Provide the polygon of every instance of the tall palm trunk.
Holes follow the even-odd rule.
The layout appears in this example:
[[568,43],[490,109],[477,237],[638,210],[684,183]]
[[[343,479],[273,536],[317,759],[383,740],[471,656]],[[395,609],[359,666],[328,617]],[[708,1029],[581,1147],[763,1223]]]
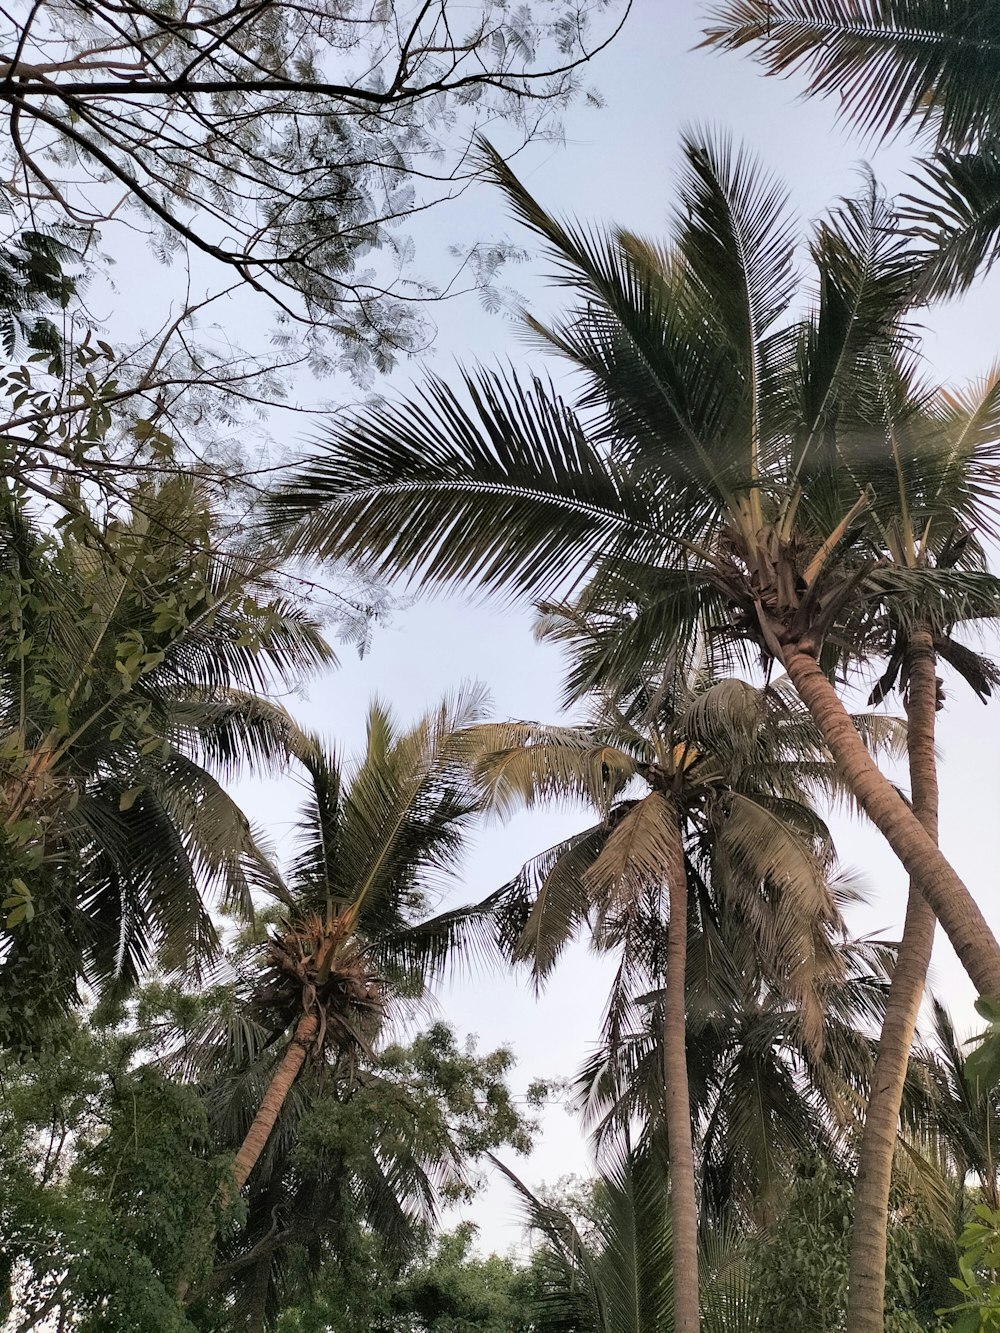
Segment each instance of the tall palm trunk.
[[257,1113],[238,1152],[232,1168],[232,1178],[236,1193],[242,1188],[265,1148],[277,1119],[318,1031],[318,1017],[314,1012],[301,1016],[284,1055],[269,1084]]
[[688,903],[686,872],[680,823],[676,821],[668,869],[669,924],[666,952],[666,972],[663,996],[663,1057],[665,1116],[669,1154],[670,1211],[672,1242],[674,1333],[699,1333],[698,1223],[692,1125],[686,1050],[687,1021],[686,1002],[686,970]]
[[793,685],[819,728],[842,774],[862,809],[879,829],[940,922],[979,993],[1000,1001],[1000,946],[966,886],[906,802],[874,763],[840,698],[813,656],[794,650],[786,653],[784,664]]
[[[883,1333],[889,1202],[892,1170],[903,1090],[919,1010],[923,997],[936,924],[932,910],[911,878],[904,925],[879,1042],[859,1155],[849,1276],[847,1326],[854,1333]],[[931,633],[923,628],[911,632],[908,648],[907,741],[913,812],[931,838],[938,837],[938,784],[934,744],[937,696],[936,661]]]

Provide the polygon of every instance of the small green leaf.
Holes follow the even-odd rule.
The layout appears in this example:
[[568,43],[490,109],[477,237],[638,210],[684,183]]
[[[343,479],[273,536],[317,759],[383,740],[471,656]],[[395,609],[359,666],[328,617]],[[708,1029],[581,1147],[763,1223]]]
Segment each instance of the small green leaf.
[[138,797],[144,789],[142,786],[136,786],[123,793],[120,797],[119,802],[119,810],[123,812],[130,810]]

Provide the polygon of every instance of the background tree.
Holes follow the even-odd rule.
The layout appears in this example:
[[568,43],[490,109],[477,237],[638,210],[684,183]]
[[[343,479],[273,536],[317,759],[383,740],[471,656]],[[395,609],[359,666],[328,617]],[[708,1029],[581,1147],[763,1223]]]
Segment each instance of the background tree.
[[302,1308],[285,1310],[277,1323],[278,1333],[319,1333],[320,1328],[347,1333],[376,1329],[387,1333],[527,1333],[538,1327],[536,1305],[537,1280],[533,1265],[524,1266],[507,1256],[477,1254],[474,1249],[476,1234],[474,1225],[462,1222],[454,1231],[441,1233],[423,1243],[416,1254],[400,1272],[373,1253],[360,1281],[352,1279],[339,1265],[329,1264],[324,1271],[313,1299]]
[[[223,1204],[231,1153],[215,1134],[211,1084],[196,1084],[165,1068],[177,1018],[193,1019],[215,1007],[221,1017],[230,995],[225,987],[197,993],[156,985],[142,992],[128,1015],[97,1014],[85,1027],[72,1018],[61,1025],[58,1044],[20,1061],[0,1055],[3,1100],[0,1106],[0,1326],[8,1333],[52,1323],[107,1333],[259,1328],[264,1317],[260,1264],[266,1254],[288,1327],[321,1328],[328,1300],[343,1298],[334,1327],[370,1327],[350,1321],[360,1308],[400,1312],[420,1305],[418,1274],[426,1267],[428,1283],[466,1282],[465,1259],[444,1243],[432,1258],[431,1201],[472,1197],[478,1183],[474,1163],[487,1147],[525,1149],[532,1134],[531,1108],[515,1101],[506,1081],[513,1059],[505,1050],[480,1054],[439,1023],[406,1046],[389,1046],[367,1066],[365,1086],[314,1089],[300,1142],[282,1167],[287,1192],[273,1197],[253,1260],[240,1263],[239,1240],[249,1222]],[[428,1165],[427,1191],[404,1233],[382,1234],[365,1220],[375,1161],[405,1168],[407,1134],[420,1161],[429,1163],[446,1148],[448,1182]],[[483,1266],[483,1283],[502,1302],[506,1275],[500,1262]],[[198,1304],[182,1305],[178,1280],[185,1275],[205,1293]],[[222,1249],[216,1249],[215,1224],[221,1227]]]

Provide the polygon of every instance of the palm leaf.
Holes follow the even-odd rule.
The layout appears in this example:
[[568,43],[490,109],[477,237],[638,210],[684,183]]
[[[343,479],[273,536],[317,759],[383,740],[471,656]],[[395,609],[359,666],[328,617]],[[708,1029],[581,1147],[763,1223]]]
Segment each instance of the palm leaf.
[[769,74],[785,74],[801,68],[809,78],[809,93],[837,96],[844,114],[852,116],[865,131],[886,135],[912,121],[918,129],[933,125],[939,139],[960,146],[996,132],[1000,119],[994,91],[1000,62],[1000,26],[993,11],[976,0],[727,0],[711,9],[704,44],[732,50],[748,46]]
[[613,915],[622,910],[628,912],[646,888],[659,886],[668,879],[680,850],[680,833],[677,810],[663,793],[654,790],[632,804],[616,822],[599,853],[585,873],[585,883],[602,916]]
[[990,270],[1000,254],[1000,152],[991,144],[971,153],[956,153],[943,150],[921,164],[912,178],[914,189],[901,197],[900,224],[921,248],[924,269],[920,286],[928,296],[946,298],[965,291],[982,272]]
[[466,733],[462,740],[467,759],[483,788],[487,805],[505,817],[519,807],[531,808],[540,803],[582,800],[605,813],[636,773],[636,761],[632,754],[603,740],[586,728],[546,727],[531,722],[485,723]]
[[[564,584],[576,568],[589,567],[599,550],[615,551],[624,543],[656,549],[661,520],[657,505],[594,450],[573,412],[538,378],[526,386],[512,375],[483,371],[461,376],[469,407],[444,381],[433,379],[407,403],[374,407],[328,429],[319,454],[302,466],[273,500],[274,522],[299,524],[294,533],[296,548],[328,558],[365,555],[381,570],[436,583],[465,577],[492,589],[532,590]],[[484,522],[484,504],[492,513]]]

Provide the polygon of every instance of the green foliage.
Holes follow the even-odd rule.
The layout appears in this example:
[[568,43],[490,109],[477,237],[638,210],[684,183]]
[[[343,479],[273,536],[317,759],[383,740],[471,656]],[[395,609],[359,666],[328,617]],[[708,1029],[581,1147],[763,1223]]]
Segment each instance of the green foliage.
[[[39,353],[57,376],[64,371],[64,344],[62,332],[49,315],[65,309],[77,290],[77,280],[67,272],[67,265],[81,256],[72,243],[70,228],[64,228],[59,234],[25,230],[0,246],[0,346],[7,361],[22,360],[27,352]],[[0,212],[10,212],[10,204],[5,194],[0,200]]]
[[[217,1112],[218,1081],[196,1079],[191,1065],[172,1056],[174,1022],[196,1020],[221,999],[222,990],[195,996],[161,985],[143,992],[127,1011],[97,1013],[88,1027],[66,1019],[46,1050],[19,1062],[6,1058],[0,1066],[0,1265],[19,1317],[52,1309],[87,1333],[222,1331],[265,1326],[287,1308],[292,1328],[322,1328],[319,1312],[350,1289],[350,1309],[365,1301],[392,1318],[420,1300],[430,1309],[432,1283],[453,1289],[454,1309],[483,1284],[481,1327],[490,1333],[503,1327],[506,1286],[515,1281],[511,1265],[485,1263],[476,1279],[468,1232],[431,1256],[431,1228],[439,1201],[471,1199],[478,1185],[475,1164],[489,1148],[528,1149],[535,1125],[507,1086],[512,1056],[504,1050],[481,1054],[438,1023],[407,1045],[395,1045],[348,1080],[314,1072],[299,1103],[294,1139],[284,1143],[268,1179],[244,1201],[226,1205],[232,1147]],[[391,1293],[407,1274],[424,1296]],[[418,1277],[422,1265],[441,1271]]]
[[1000,1220],[1000,1211],[979,1203],[975,1209],[975,1219],[967,1224],[959,1238],[959,1277],[950,1280],[963,1299],[961,1303],[941,1310],[942,1315],[957,1316],[952,1325],[953,1333],[993,1333],[1000,1328]]
[[975,1006],[977,1011],[988,1023],[989,1027],[975,1038],[976,1046],[964,1061],[964,1076],[984,1094],[1000,1087],[1000,1004],[985,997],[978,997]]
[[207,1113],[195,1089],[172,1081],[152,1066],[135,1065],[135,1037],[69,1022],[56,1048],[21,1064],[3,1063],[3,1098],[0,1104],[0,1255],[13,1280],[14,1304],[21,1312],[72,1311],[75,1326],[88,1333],[165,1333],[191,1329],[179,1300],[178,1280],[185,1273],[205,1274],[212,1268],[213,1230],[207,1224],[221,1219],[219,1186],[227,1170],[226,1158],[212,1150]]
[[198,965],[218,947],[205,899],[213,891],[231,909],[247,912],[252,888],[276,879],[245,818],[220,781],[248,759],[269,766],[285,762],[298,734],[286,712],[262,696],[271,683],[332,659],[312,620],[273,584],[273,559],[226,539],[220,519],[196,479],[134,486],[124,514],[92,513],[76,505],[52,531],[35,522],[23,493],[6,484],[0,493],[0,524],[6,552],[0,572],[0,615],[9,629],[0,650],[0,862],[4,925],[0,932],[0,1040],[24,1042],[44,1017],[73,1002],[76,980],[127,989],[159,953],[167,964]]
[[[853,1205],[851,1177],[818,1159],[802,1168],[784,1210],[753,1246],[752,1280],[759,1293],[762,1329],[779,1328],[788,1333],[844,1333]],[[887,1270],[886,1333],[913,1333],[941,1327],[932,1312],[926,1308],[917,1271],[921,1233],[913,1218],[911,1202],[908,1221],[901,1217],[890,1226]]]
[[327,1264],[311,1300],[303,1306],[285,1311],[277,1321],[277,1333],[507,1333],[528,1333],[539,1326],[536,1319],[534,1267],[524,1268],[509,1258],[492,1255],[481,1257],[474,1252],[475,1227],[467,1223],[422,1244],[419,1253],[400,1269],[391,1268],[369,1249],[357,1267],[346,1272],[341,1264]]

